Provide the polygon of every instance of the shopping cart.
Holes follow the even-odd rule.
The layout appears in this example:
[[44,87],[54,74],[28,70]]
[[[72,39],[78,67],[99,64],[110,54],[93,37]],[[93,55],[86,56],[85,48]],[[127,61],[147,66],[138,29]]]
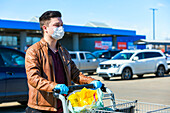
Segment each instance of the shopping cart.
[[[135,111],[135,109],[134,109],[136,105],[137,101],[138,100],[132,101],[131,101],[119,104],[116,104],[114,95],[111,90],[106,87],[102,86],[102,88],[101,89],[104,94],[104,96],[102,100],[103,100],[104,106],[104,107],[97,108],[93,109],[89,109],[89,110],[85,112],[88,113],[112,113],[114,112],[119,113],[117,112],[122,113],[122,112],[125,113],[134,113]],[[58,93],[61,91],[57,90],[54,90],[53,93],[54,97],[55,97],[61,100],[62,102],[63,109],[64,113],[69,113],[68,106],[67,106],[68,104],[67,97],[60,94]],[[86,88],[94,88],[93,84],[86,84],[84,85],[80,85],[68,86],[69,90],[69,92],[71,92],[82,89],[85,87]]]

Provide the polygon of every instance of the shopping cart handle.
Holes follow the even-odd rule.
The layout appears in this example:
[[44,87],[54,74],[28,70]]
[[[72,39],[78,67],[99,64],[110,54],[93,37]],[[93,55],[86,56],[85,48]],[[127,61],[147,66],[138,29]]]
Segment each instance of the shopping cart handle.
[[[83,85],[78,85],[68,86],[69,90],[69,92],[74,92],[72,91],[83,89],[84,87],[87,88],[94,88],[94,85],[92,84],[85,84]],[[53,92],[60,93],[60,89],[53,89]]]
[[85,85],[80,85],[68,86],[69,90],[69,92],[73,92],[75,90],[79,90],[85,88],[83,87],[88,88],[94,88],[94,85],[92,84],[83,84]]
[[[84,87],[87,88],[93,88],[91,89],[95,88],[93,84],[86,84],[82,85],[78,85],[68,86],[69,90],[69,92],[74,92],[72,91],[83,89]],[[102,91],[105,92],[106,92],[106,87],[104,87],[104,83],[101,88]],[[53,89],[53,92],[60,93],[60,90],[58,89]]]

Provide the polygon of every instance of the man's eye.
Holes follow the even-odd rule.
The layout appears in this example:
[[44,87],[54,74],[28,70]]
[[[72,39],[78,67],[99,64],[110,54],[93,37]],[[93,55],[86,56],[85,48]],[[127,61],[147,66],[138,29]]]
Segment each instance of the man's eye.
[[53,26],[60,27],[60,25],[59,25],[55,25]]

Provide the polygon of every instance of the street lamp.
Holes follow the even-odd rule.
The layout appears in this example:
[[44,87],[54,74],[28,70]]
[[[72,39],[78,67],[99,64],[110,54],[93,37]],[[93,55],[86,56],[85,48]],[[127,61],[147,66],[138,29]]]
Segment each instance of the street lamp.
[[155,40],[155,10],[159,10],[158,9],[152,8],[149,9],[152,10],[153,10],[153,40]]

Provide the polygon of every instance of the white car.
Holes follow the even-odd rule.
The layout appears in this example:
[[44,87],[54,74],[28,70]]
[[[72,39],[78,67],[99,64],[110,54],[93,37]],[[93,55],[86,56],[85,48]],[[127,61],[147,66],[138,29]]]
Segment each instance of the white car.
[[155,73],[157,77],[158,76],[164,76],[164,73],[167,72],[168,68],[166,61],[166,56],[159,50],[150,50],[146,49],[144,50],[125,50],[121,52],[116,55],[110,60],[105,61],[100,63],[97,69],[98,76],[102,77],[105,80],[109,80],[111,76],[112,77],[117,76],[121,76],[122,79],[130,79],[132,78],[134,74],[141,78],[144,74]]
[[170,71],[170,51],[166,51],[168,52],[164,52],[165,55],[167,59],[168,70],[167,75]]

